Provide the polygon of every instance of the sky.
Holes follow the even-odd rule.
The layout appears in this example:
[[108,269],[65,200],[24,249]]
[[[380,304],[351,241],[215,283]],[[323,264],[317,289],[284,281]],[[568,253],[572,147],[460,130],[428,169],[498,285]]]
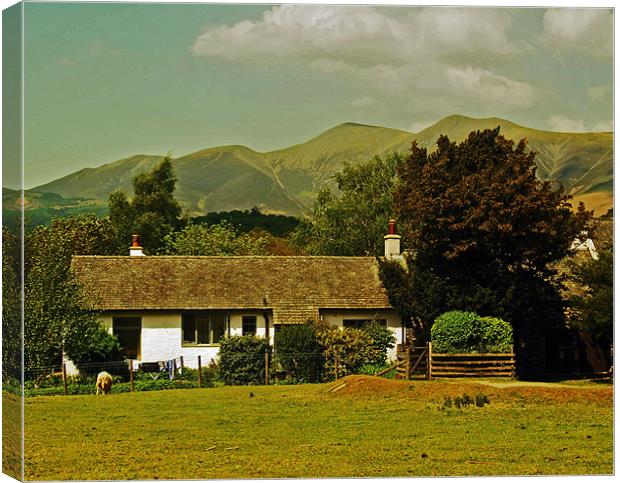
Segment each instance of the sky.
[[[613,106],[612,9],[363,6],[142,4],[72,4],[28,2],[24,8],[24,82],[25,188],[30,188],[85,167],[93,167],[136,154],[167,154],[178,156],[213,146],[239,143],[263,152],[303,142],[342,122],[355,122],[390,127],[417,132],[451,113],[478,117],[501,117],[529,127],[560,131],[612,130]],[[5,168],[3,185],[16,187],[15,177]]]

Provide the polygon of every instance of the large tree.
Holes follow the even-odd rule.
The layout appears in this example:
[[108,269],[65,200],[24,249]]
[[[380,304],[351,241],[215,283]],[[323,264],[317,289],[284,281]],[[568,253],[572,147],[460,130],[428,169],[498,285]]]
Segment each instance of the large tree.
[[382,273],[393,304],[407,317],[411,318],[426,336],[433,320],[447,310],[466,310],[501,317],[512,322],[519,347],[526,348],[529,330],[544,322],[560,322],[562,315],[562,303],[552,263],[568,255],[572,241],[581,234],[590,215],[582,207],[576,215],[572,212],[568,196],[560,186],[536,178],[535,152],[528,152],[524,139],[517,144],[501,136],[498,129],[472,132],[464,142],[458,144],[441,135],[437,142],[437,150],[431,153],[414,143],[409,156],[398,168],[400,181],[395,196],[395,205],[407,248],[412,252],[408,260],[408,272],[395,264],[383,264]]
[[582,290],[573,291],[570,301],[573,312],[570,318],[571,324],[575,327],[589,333],[596,342],[608,353],[613,343],[613,254],[612,250],[605,250],[600,252],[598,259],[593,259],[581,264],[573,264],[571,276],[572,282]]
[[88,294],[83,291],[70,270],[72,255],[109,255],[113,249],[111,228],[108,221],[99,219],[92,215],[73,218],[54,219],[49,227],[41,226],[25,233],[24,266],[24,356],[26,369],[59,365],[63,351],[75,362],[96,360],[96,352],[104,345],[114,353],[115,340],[106,340],[95,312],[92,308],[95,294]]
[[383,238],[389,220],[393,215],[393,196],[395,187],[396,167],[399,159],[397,155],[391,155],[385,158],[376,157],[366,163],[356,165],[345,163],[341,171],[333,175],[338,189],[335,193],[328,187],[321,190],[315,203],[313,211],[304,218],[292,235],[292,240],[295,245],[305,252],[312,255],[330,255],[353,256],[381,255],[383,251]]
[[174,196],[176,178],[170,157],[166,157],[163,161],[150,172],[141,173],[132,179],[133,196],[130,200],[122,191],[116,191],[109,196],[109,218],[114,229],[116,251],[121,254],[126,254],[132,234],[136,233],[141,235],[141,242],[147,253],[155,254],[162,245],[164,237],[182,225],[181,214],[181,208]]
[[7,381],[7,377],[20,379],[20,372],[22,352],[22,333],[21,302],[22,298],[21,285],[21,236],[3,227],[2,234],[2,352],[3,381]]

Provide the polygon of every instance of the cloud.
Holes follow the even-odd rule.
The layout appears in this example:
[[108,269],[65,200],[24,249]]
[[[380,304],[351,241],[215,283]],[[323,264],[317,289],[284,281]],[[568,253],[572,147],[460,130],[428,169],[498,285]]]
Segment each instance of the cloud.
[[500,10],[496,9],[470,8],[466,9],[452,8],[429,8],[423,10],[417,18],[416,25],[420,30],[427,46],[451,51],[490,52],[498,54],[512,55],[517,52],[516,46],[509,41],[507,33],[510,28],[510,17]]
[[587,130],[584,123],[582,120],[572,119],[563,115],[551,115],[547,120],[547,124],[553,131],[564,132],[582,132]]
[[469,66],[465,68],[447,68],[446,75],[452,87],[469,96],[493,102],[500,102],[506,105],[518,105],[527,107],[531,105],[535,99],[535,90],[530,84],[511,79],[505,76],[499,75],[489,71]]
[[261,21],[254,22],[245,20],[231,26],[219,26],[209,29],[197,38],[192,48],[192,54],[199,56],[219,56],[230,59],[243,59],[258,55],[275,58],[299,57],[338,61],[354,65],[365,65],[381,63],[397,63],[402,61],[403,52],[388,48],[405,38],[408,34],[401,23],[377,12],[374,8],[359,7],[343,8],[327,6],[284,5],[275,7],[263,13]]
[[351,66],[367,67],[373,65],[403,65],[415,58],[428,57],[445,50],[488,52],[510,54],[515,52],[506,35],[509,23],[509,17],[497,10],[477,9],[421,9],[418,15],[402,15],[393,17],[373,7],[337,6],[281,5],[264,12],[261,19],[256,21],[243,20],[233,25],[211,26],[196,39],[191,49],[193,55],[222,57],[232,60],[250,59],[259,56],[275,59],[310,59],[334,62]]
[[[231,25],[212,25],[197,37],[191,47],[192,55],[200,57],[216,57],[275,70],[305,69],[319,73],[351,77],[383,92],[412,96],[422,104],[429,97],[442,97],[449,103],[456,92],[465,92],[478,100],[482,97],[501,105],[515,106],[519,101],[529,106],[535,96],[533,86],[499,72],[491,64],[499,59],[510,59],[519,52],[509,38],[510,16],[502,9],[462,8],[382,9],[368,6],[288,5],[271,7],[257,20],[244,20]],[[477,89],[490,89],[490,97],[484,95]]]
[[611,56],[613,39],[613,14],[611,9],[578,8],[554,8],[546,10],[543,19],[544,39],[559,48],[575,47],[600,56]]

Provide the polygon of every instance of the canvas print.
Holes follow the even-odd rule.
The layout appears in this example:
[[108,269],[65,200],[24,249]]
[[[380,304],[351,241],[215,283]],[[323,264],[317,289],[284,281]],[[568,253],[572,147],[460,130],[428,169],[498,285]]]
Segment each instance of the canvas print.
[[18,480],[131,480],[613,474],[613,8],[544,8],[390,5],[67,3],[24,1],[3,10],[2,351],[2,472]]

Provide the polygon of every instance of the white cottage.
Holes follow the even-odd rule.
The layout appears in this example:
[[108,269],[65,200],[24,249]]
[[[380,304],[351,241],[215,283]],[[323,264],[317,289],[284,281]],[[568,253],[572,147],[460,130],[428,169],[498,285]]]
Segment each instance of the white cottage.
[[[401,319],[391,306],[380,280],[378,261],[373,257],[251,256],[211,257],[195,256],[143,256],[138,237],[134,236],[129,256],[75,256],[71,267],[83,285],[94,297],[103,322],[121,341],[127,358],[148,362],[167,360],[183,356],[187,365],[193,366],[199,354],[205,362],[217,356],[220,341],[226,336],[252,334],[269,337],[272,343],[274,334],[281,325],[323,319],[336,326],[359,327],[372,320],[382,321],[394,334],[399,344],[404,340],[404,329]],[[400,258],[400,236],[395,235],[392,222],[385,239],[387,258]]]

